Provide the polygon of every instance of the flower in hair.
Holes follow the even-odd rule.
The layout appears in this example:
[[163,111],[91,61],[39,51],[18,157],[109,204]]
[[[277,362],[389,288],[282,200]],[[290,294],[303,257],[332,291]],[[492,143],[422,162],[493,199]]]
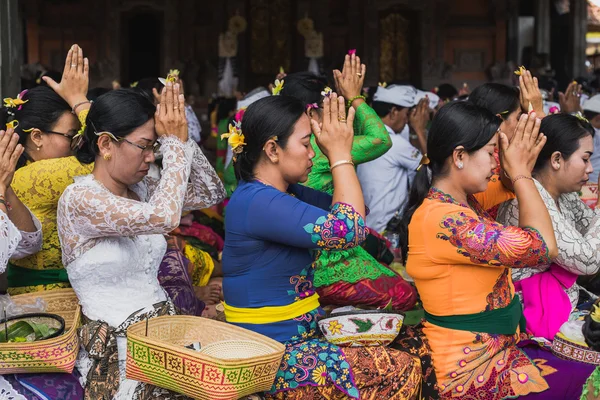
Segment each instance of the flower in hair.
[[175,83],[177,82],[179,78],[180,72],[178,69],[171,69],[168,74],[166,78],[158,78],[160,82],[164,85],[168,84],[166,83],[168,82]]
[[379,82],[378,85],[380,87],[385,88],[387,87],[387,83],[385,82]]
[[588,123],[589,123],[589,120],[579,111],[575,113],[572,114],[576,117],[581,121]]
[[351,49],[348,51],[348,55],[355,55],[356,53],[356,49]]
[[20,111],[22,107],[22,105],[28,102],[30,100],[23,100],[22,98],[27,92],[27,90],[25,90],[18,94],[16,98],[5,98],[3,99],[4,103],[4,106],[8,108],[16,108]]
[[306,104],[306,109],[307,111],[313,109],[318,109],[319,107],[317,103]]
[[139,82],[137,81],[136,81],[130,84],[131,89],[132,88],[137,87]]
[[283,88],[284,82],[284,80],[276,79],[274,83],[274,85],[272,89],[272,95],[279,95],[279,94]]
[[549,113],[552,114],[558,114],[560,111],[559,107],[555,106],[553,106],[549,108]]
[[20,121],[16,120],[16,119],[6,123],[6,129],[17,129],[15,128],[19,126],[19,122]]
[[236,154],[243,152],[243,148],[246,144],[244,135],[242,134],[241,127],[241,122],[235,120],[234,124],[229,124],[229,132],[221,135],[221,139],[228,139],[228,143],[231,147],[233,151],[234,155],[234,160]]
[[522,64],[518,69],[514,71],[514,74],[518,76],[522,76],[526,69]]
[[330,97],[333,92],[331,88],[327,86],[324,89],[321,93],[322,96],[325,97]]

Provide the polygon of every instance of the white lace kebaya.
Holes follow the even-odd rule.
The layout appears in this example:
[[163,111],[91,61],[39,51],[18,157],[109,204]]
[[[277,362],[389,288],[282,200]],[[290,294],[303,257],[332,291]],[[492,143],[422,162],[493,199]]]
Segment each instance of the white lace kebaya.
[[162,177],[158,181],[148,177],[130,188],[139,196],[141,202],[114,195],[91,175],[77,178],[64,192],[58,204],[58,231],[63,251],[63,262],[69,275],[69,280],[81,303],[84,315],[93,320],[102,320],[115,328],[135,311],[167,299],[158,282],[157,272],[166,250],[166,242],[163,236],[178,227],[182,211],[205,208],[218,203],[225,197],[225,190],[216,173],[196,143],[191,140],[184,143],[174,136],[160,138],[163,161]]
[[42,247],[42,237],[41,224],[37,218],[30,212],[31,217],[34,223],[36,230],[35,232],[29,232],[21,231],[15,226],[6,213],[0,210],[0,273],[5,272],[9,259],[20,259],[34,254],[40,251]]

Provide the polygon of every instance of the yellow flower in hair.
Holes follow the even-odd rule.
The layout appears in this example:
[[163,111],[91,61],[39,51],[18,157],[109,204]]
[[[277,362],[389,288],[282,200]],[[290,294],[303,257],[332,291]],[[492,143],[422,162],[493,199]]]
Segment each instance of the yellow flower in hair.
[[168,84],[166,83],[168,82],[175,83],[177,82],[179,78],[180,72],[178,69],[171,69],[168,74],[166,78],[158,78],[160,82],[164,85]]
[[321,93],[322,96],[325,97],[329,97],[332,93],[333,92],[331,88],[327,86],[324,89]]
[[139,82],[138,81],[134,81],[136,82],[131,83],[130,87],[135,88],[133,87],[137,87]]
[[10,98],[5,98],[3,99],[4,103],[4,106],[8,108],[16,108],[21,106],[29,101],[30,100],[22,100],[19,94],[16,99]]
[[12,120],[14,121],[7,122],[6,125],[6,129],[14,129],[19,126],[19,121],[17,120]]
[[385,88],[387,87],[387,82],[380,82],[379,81],[378,86]]
[[515,69],[514,74],[518,76],[522,76],[522,75],[526,70],[527,69],[523,66],[521,66],[516,70]]
[[235,124],[229,124],[229,133],[221,134],[221,139],[228,139],[228,143],[231,147],[234,153],[237,154],[241,153],[243,151],[243,147],[246,145],[244,136],[241,132],[241,129]]
[[284,80],[275,79],[274,86],[272,89],[272,95],[279,95],[279,94],[283,88],[284,82]]

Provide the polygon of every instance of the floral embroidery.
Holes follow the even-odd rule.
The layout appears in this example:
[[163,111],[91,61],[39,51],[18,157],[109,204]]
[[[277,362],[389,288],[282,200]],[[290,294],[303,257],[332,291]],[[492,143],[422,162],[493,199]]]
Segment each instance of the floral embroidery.
[[498,278],[493,288],[491,293],[486,297],[487,304],[485,311],[489,311],[505,307],[509,305],[512,300],[512,296],[508,277],[509,269],[505,268],[501,275]]
[[332,321],[330,321],[329,326],[329,330],[331,334],[335,335],[336,334],[340,334],[341,332],[341,328],[344,326],[341,324],[336,320]]
[[294,285],[293,290],[288,290],[288,294],[295,297],[295,301],[303,299],[315,294],[313,283],[314,269],[312,263],[309,267],[302,270],[299,275],[295,275],[290,278],[290,284]]
[[314,224],[308,224],[304,226],[304,230],[311,235],[312,240],[318,247],[335,250],[348,249],[357,246],[365,240],[368,233],[368,230],[361,215],[355,211],[353,207],[349,205],[341,203],[335,203],[329,215],[320,217]]
[[448,214],[441,223],[441,227],[450,231],[451,235],[444,233],[438,233],[438,238],[449,242],[458,249],[458,253],[469,258],[473,263],[512,267],[533,266],[550,263],[548,250],[542,237],[536,230],[529,228],[506,227],[493,221],[481,217],[475,218],[462,212]]

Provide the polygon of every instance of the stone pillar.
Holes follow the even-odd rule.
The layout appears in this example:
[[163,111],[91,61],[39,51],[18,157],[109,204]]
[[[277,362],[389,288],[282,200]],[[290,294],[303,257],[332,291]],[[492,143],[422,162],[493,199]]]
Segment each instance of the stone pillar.
[[20,69],[23,62],[23,55],[22,34],[18,0],[4,0],[0,2],[0,99],[6,97],[15,97],[20,90],[21,84],[21,78]]
[[572,78],[576,78],[585,74],[586,48],[587,18],[587,0],[570,0],[570,4],[569,27],[570,33],[568,70]]
[[550,10],[551,4],[550,0],[535,0],[535,52],[538,54],[550,54],[550,37],[551,19]]

